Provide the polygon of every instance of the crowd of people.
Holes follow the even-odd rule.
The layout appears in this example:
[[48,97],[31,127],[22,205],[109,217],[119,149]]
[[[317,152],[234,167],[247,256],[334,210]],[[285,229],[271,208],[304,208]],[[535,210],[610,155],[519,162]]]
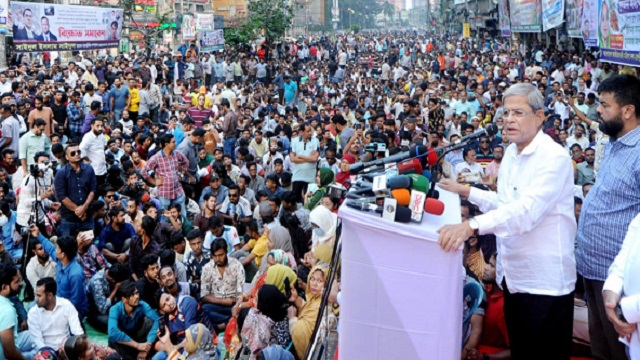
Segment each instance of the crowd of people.
[[[341,227],[337,214],[341,201],[331,189],[350,186],[350,164],[392,155],[416,145],[444,146],[495,122],[500,132],[477,140],[443,158],[435,168],[443,187],[462,194],[462,220],[478,219],[489,203],[478,190],[492,191],[526,173],[530,183],[543,187],[569,173],[571,218],[558,216],[561,234],[571,236],[571,247],[544,245],[544,238],[535,238],[536,244],[549,250],[506,271],[502,251],[514,252],[501,238],[551,224],[538,220],[551,210],[535,196],[515,221],[494,226],[479,220],[471,233],[451,240],[457,249],[464,242],[466,281],[482,285],[484,300],[465,326],[462,359],[502,359],[521,358],[535,341],[552,341],[536,332],[545,326],[524,329],[527,302],[516,297],[522,293],[559,296],[574,309],[550,335],[563,340],[567,326],[597,360],[627,358],[623,337],[631,350],[638,347],[636,286],[625,271],[634,254],[632,221],[640,210],[637,196],[639,85],[634,69],[600,62],[590,51],[577,53],[539,44],[530,47],[409,32],[311,37],[276,44],[255,42],[214,53],[201,53],[195,43],[167,49],[110,56],[78,54],[67,60],[46,55],[13,54],[11,67],[0,71],[1,121],[0,158],[0,358],[15,359],[214,359],[306,359],[319,329],[335,333],[339,317],[340,275],[330,282],[329,273]],[[547,166],[536,172],[505,173],[501,167],[533,152],[523,138],[525,132],[538,140],[530,144],[553,150],[553,158],[537,155],[526,160]],[[108,336],[108,344],[99,344],[86,335],[87,325]],[[494,216],[494,222],[514,216],[515,209]],[[528,197],[514,186],[508,197]],[[528,101],[505,107],[508,98]],[[565,358],[569,351],[552,354],[548,358]],[[323,293],[328,293],[328,307],[323,308]],[[325,351],[336,354],[335,344]]]

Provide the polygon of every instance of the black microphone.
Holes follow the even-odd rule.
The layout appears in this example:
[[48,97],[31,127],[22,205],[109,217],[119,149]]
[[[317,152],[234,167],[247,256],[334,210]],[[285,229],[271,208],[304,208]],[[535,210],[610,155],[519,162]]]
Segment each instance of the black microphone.
[[[345,203],[348,207],[356,209],[361,211],[365,211],[374,213],[378,214],[382,214],[383,210],[383,206],[376,205],[370,202],[365,199],[354,200],[350,199],[346,199]],[[404,206],[397,206],[396,211],[394,222],[407,223],[411,222],[411,211],[408,207]]]
[[455,145],[467,143],[478,138],[482,137],[495,135],[499,131],[497,125],[491,124],[484,128],[480,129],[472,134],[465,136],[449,144],[449,148]]
[[383,158],[364,163],[360,162],[350,165],[350,172],[353,174],[360,173],[363,169],[371,167],[383,165],[393,163],[400,162],[407,159],[419,157],[423,157],[428,155],[428,150],[426,146],[419,145],[410,149],[409,151],[401,152],[397,154]]

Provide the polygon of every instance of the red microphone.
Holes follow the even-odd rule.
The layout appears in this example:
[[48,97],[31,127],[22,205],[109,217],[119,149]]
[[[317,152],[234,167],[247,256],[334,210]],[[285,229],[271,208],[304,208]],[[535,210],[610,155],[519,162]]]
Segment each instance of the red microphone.
[[398,172],[398,174],[422,174],[423,168],[420,159],[416,158],[408,160],[407,160],[398,164],[397,168]]
[[424,209],[424,211],[430,214],[439,216],[443,214],[445,207],[444,203],[442,201],[432,198],[427,198],[425,202]]
[[[438,158],[437,149],[433,148],[429,148],[428,150],[428,154],[426,158],[427,166],[430,167],[431,167],[437,164]],[[418,172],[421,173],[423,172]]]

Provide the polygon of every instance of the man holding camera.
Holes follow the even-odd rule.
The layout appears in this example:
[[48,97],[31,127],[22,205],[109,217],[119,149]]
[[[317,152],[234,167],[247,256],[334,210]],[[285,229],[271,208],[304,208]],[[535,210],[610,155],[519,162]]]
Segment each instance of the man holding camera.
[[[55,203],[50,200],[53,194],[53,173],[51,166],[49,154],[45,152],[38,152],[34,157],[35,164],[32,164],[29,168],[29,172],[22,182],[20,189],[20,200],[17,207],[17,224],[19,228],[27,228],[30,224],[34,222],[38,224],[41,230],[44,229],[45,211],[50,208],[58,209],[61,204]],[[37,218],[31,218],[31,211],[35,205],[36,208]]]

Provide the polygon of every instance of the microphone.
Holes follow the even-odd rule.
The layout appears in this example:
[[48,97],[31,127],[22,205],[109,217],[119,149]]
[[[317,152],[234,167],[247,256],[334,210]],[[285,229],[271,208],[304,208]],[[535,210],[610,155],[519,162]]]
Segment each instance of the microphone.
[[478,138],[486,136],[490,136],[494,135],[499,131],[497,125],[491,124],[484,128],[480,129],[472,134],[465,136],[453,142],[449,146],[467,143]]
[[445,206],[443,202],[439,200],[432,198],[428,197],[425,202],[424,209],[424,211],[430,214],[439,216],[443,214],[444,212]]
[[401,162],[408,159],[423,157],[428,155],[428,149],[424,146],[419,145],[410,149],[409,151],[401,152],[397,154],[383,158],[364,163],[360,162],[350,165],[350,172],[353,174],[359,173],[364,169],[369,167],[383,165],[391,163]]
[[[383,206],[380,206],[364,201],[348,199],[344,202],[348,207],[363,211],[371,212],[379,214],[383,214]],[[411,210],[404,206],[397,206],[394,221],[402,223],[409,223],[411,220]]]
[[420,174],[423,172],[423,168],[420,160],[416,158],[408,160],[399,163],[397,167],[398,173],[399,174]]
[[410,203],[410,194],[409,190],[405,189],[395,189],[397,190],[392,190],[391,193],[392,197],[397,200],[397,204],[401,206],[408,206]]
[[411,175],[407,175],[411,180],[410,188],[414,190],[420,191],[425,193],[429,190],[429,186],[430,184],[428,180],[425,176],[418,174],[409,174]]

